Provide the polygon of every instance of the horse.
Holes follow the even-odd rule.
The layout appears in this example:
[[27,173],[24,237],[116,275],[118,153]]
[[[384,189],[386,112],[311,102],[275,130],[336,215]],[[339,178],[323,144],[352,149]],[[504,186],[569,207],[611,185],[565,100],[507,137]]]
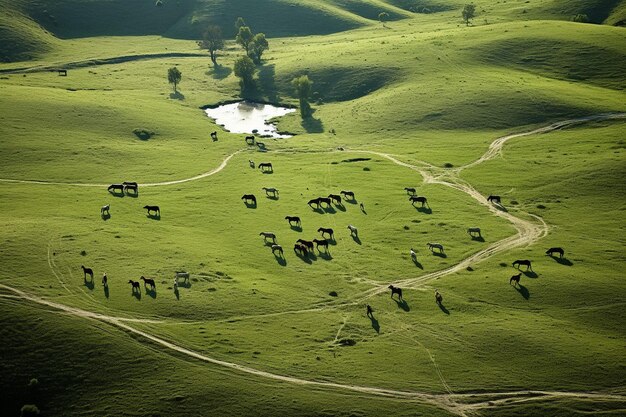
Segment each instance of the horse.
[[552,248],[551,248],[546,251],[546,255],[553,256],[554,253],[558,253],[560,256],[560,258],[563,258],[564,254],[564,249],[559,247],[554,247]]
[[249,159],[249,164],[250,168],[254,168],[253,169],[255,168],[255,164],[254,161],[250,160]]
[[313,239],[313,241],[316,245],[316,247],[318,250],[319,252],[319,247],[322,246],[325,248],[325,251],[328,251],[329,243],[327,239]]
[[393,298],[394,294],[397,294],[400,301],[402,301],[402,289],[397,287],[392,286],[394,285],[389,285],[389,287],[387,288],[391,289],[391,298]]
[[154,279],[148,278],[143,277],[145,276],[141,276],[140,279],[144,281],[144,287],[148,285],[150,285],[153,290],[154,288],[155,290],[156,286]]
[[526,270],[528,271],[528,270],[532,271],[531,261],[529,260],[517,260],[512,263],[513,268],[514,266],[515,268],[517,264],[517,269],[520,269],[521,264],[522,265],[526,266]]
[[330,194],[329,193],[328,198],[329,198],[337,205],[341,205],[341,197],[340,195]]
[[123,182],[124,190],[125,191],[128,193],[128,191],[132,190],[135,193],[139,192],[138,191],[138,183],[136,182]]
[[272,240],[275,244],[276,240],[276,236],[274,233],[268,232],[261,232],[259,235],[264,237],[264,241],[267,241],[267,239],[272,239]]
[[245,201],[246,204],[250,202],[252,202],[255,206],[257,203],[256,197],[252,194],[245,194],[240,198]]
[[320,206],[320,199],[318,198],[310,200],[309,200],[307,204],[312,208],[313,208],[313,205],[316,205],[318,209]]
[[273,253],[274,255],[277,250],[279,252],[281,256],[284,256],[283,250],[282,246],[278,245],[279,244],[275,244],[271,246],[272,253]]
[[148,215],[150,215],[151,210],[159,215],[160,215],[160,210],[159,206],[155,206],[145,205],[147,206],[142,207],[147,210]]
[[412,187],[405,187],[404,189],[407,193],[407,194],[411,195],[415,195],[416,193],[416,189]]
[[482,237],[481,233],[481,229],[477,227],[472,227],[467,229],[467,233],[472,237],[478,237]]
[[513,275],[510,279],[510,286],[513,282],[514,284],[512,285],[519,285],[522,273],[520,272],[519,274],[515,275]]
[[308,241],[303,239],[298,239],[297,242],[298,243],[305,247],[309,252],[312,252],[314,248],[314,244],[312,241]]
[[101,215],[104,216],[106,211],[107,214],[109,214],[110,204],[108,204],[101,207]]
[[93,279],[94,273],[92,269],[91,268],[87,268],[83,265],[81,265],[81,267],[83,271],[84,275],[84,279],[86,279],[86,276],[89,275],[90,275],[92,281]]
[[304,257],[308,256],[308,252],[305,246],[302,245],[298,243],[295,243],[294,246],[294,251],[297,255],[299,253],[300,255]]
[[271,188],[263,187],[262,188],[266,193],[267,197],[268,195],[269,197],[270,193],[275,197],[279,194],[279,190],[275,188]]
[[434,250],[435,248],[439,250],[439,253],[444,253],[444,248],[442,244],[436,243],[427,243],[428,248],[434,253]]
[[212,131],[210,135],[213,141],[217,141],[218,140],[217,133],[216,131]]
[[340,191],[340,194],[344,196],[344,199],[349,200],[347,199],[354,200],[355,200],[355,196],[354,192],[350,191]]
[[178,282],[178,278],[182,278],[186,281],[189,281],[190,275],[188,272],[182,271],[176,271],[175,277],[175,281],[176,283]]
[[487,201],[493,203],[501,204],[501,197],[497,195],[490,195],[487,197]]
[[106,274],[106,272],[105,272],[102,277],[102,283],[104,287],[105,285],[105,288],[108,284],[108,278]]
[[273,167],[271,163],[260,163],[259,165],[258,163],[258,168],[262,170],[263,171],[269,171],[273,172]]
[[296,216],[286,216],[285,219],[289,221],[290,226],[294,225],[291,223],[295,223],[296,226],[301,225],[301,221],[300,217]]
[[409,197],[409,199],[414,206],[416,202],[417,202],[421,203],[421,207],[425,207],[423,206],[427,205],[427,198],[422,196],[415,196],[413,195]]
[[358,235],[358,231],[356,227],[352,225],[348,225],[347,227],[350,231],[352,236],[353,235],[356,236]]
[[330,207],[332,202],[331,199],[332,198],[324,197],[318,197],[317,201],[318,200],[320,204],[322,203],[326,204],[327,207]]
[[443,299],[442,295],[437,291],[439,290],[435,290],[435,299],[437,304],[440,305],[441,305]]
[[255,136],[247,136],[246,135],[245,140],[248,145],[254,145],[255,143]]
[[113,193],[116,191],[118,191],[122,193],[124,192],[124,185],[122,184],[112,184],[106,189],[110,192]]
[[323,228],[321,227],[317,229],[317,232],[320,232],[322,235],[324,238],[327,233],[331,239],[333,238],[334,234],[334,232],[332,228]]
[[415,250],[412,248],[410,248],[410,254],[411,258],[415,263],[417,260],[417,256]]
[[136,289],[139,293],[140,289],[140,283],[137,281],[129,280],[128,283],[132,285],[132,291],[133,293]]

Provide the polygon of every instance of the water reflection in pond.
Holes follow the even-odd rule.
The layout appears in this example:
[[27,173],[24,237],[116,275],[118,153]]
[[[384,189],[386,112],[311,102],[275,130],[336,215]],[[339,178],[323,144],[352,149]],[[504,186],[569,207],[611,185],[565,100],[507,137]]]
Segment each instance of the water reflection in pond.
[[261,136],[276,138],[287,138],[293,135],[279,134],[276,127],[267,121],[273,118],[282,116],[297,111],[294,109],[274,106],[269,104],[265,104],[246,101],[223,105],[216,108],[209,108],[205,109],[207,116],[215,120],[217,124],[223,126],[227,131],[235,133],[256,133]]

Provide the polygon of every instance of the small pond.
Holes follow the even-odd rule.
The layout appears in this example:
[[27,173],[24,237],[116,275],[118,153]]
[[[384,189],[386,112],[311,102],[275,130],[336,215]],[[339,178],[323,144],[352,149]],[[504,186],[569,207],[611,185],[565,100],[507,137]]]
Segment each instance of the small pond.
[[295,109],[282,107],[278,107],[273,105],[246,101],[242,101],[234,103],[222,105],[218,107],[205,109],[207,116],[215,120],[216,124],[222,126],[228,131],[234,133],[246,133],[250,134],[255,133],[263,137],[282,138],[288,138],[293,135],[282,134],[278,132],[276,126],[267,121],[273,118],[282,116],[296,111]]

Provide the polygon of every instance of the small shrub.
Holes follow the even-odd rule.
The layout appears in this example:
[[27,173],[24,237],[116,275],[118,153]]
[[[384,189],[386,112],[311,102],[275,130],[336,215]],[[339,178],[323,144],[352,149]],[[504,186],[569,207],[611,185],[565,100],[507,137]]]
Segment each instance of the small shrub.
[[335,291],[331,291],[330,293],[329,291],[329,295],[333,297],[337,297],[338,295],[339,294]]
[[578,14],[573,17],[573,22],[584,23],[588,23],[589,21],[589,19],[587,15],[585,14]]
[[508,266],[507,263],[502,262],[498,264],[500,265],[499,266],[503,267],[507,267]]
[[87,254],[88,253],[84,250],[83,249],[80,253],[81,256],[86,256]]
[[363,170],[364,171],[370,171],[372,170],[368,167],[364,167]]
[[34,388],[38,386],[39,384],[39,382],[37,378],[33,378],[29,381],[28,386],[29,387]]
[[23,406],[22,407],[20,411],[20,416],[23,417],[39,416],[40,415],[40,411],[36,405],[32,404],[27,404]]
[[451,163],[445,163],[444,166],[444,168],[452,168],[455,166]]
[[403,226],[404,230],[408,230],[411,228],[407,225],[405,225]]
[[540,204],[536,206],[538,209],[546,209],[546,206],[541,204]]
[[137,128],[133,130],[133,132],[139,139],[143,140],[147,140],[151,138],[155,133],[150,131],[146,129]]
[[514,200],[511,200],[510,203],[512,205],[517,205],[519,204],[518,201]]

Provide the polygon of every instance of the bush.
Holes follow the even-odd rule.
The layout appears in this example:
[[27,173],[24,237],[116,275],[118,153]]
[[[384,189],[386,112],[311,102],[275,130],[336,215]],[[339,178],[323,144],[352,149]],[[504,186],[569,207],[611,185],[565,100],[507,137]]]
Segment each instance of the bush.
[[36,405],[32,404],[26,404],[21,408],[20,415],[22,417],[40,416],[40,411]]
[[578,14],[574,16],[572,20],[575,22],[582,23],[588,23],[589,21],[589,19],[587,15],[585,14]]
[[143,140],[147,140],[151,138],[155,133],[145,129],[144,129],[137,128],[133,130],[133,132],[139,139]]
[[163,5],[163,4],[162,0],[156,0],[155,5],[155,6],[159,7]]

